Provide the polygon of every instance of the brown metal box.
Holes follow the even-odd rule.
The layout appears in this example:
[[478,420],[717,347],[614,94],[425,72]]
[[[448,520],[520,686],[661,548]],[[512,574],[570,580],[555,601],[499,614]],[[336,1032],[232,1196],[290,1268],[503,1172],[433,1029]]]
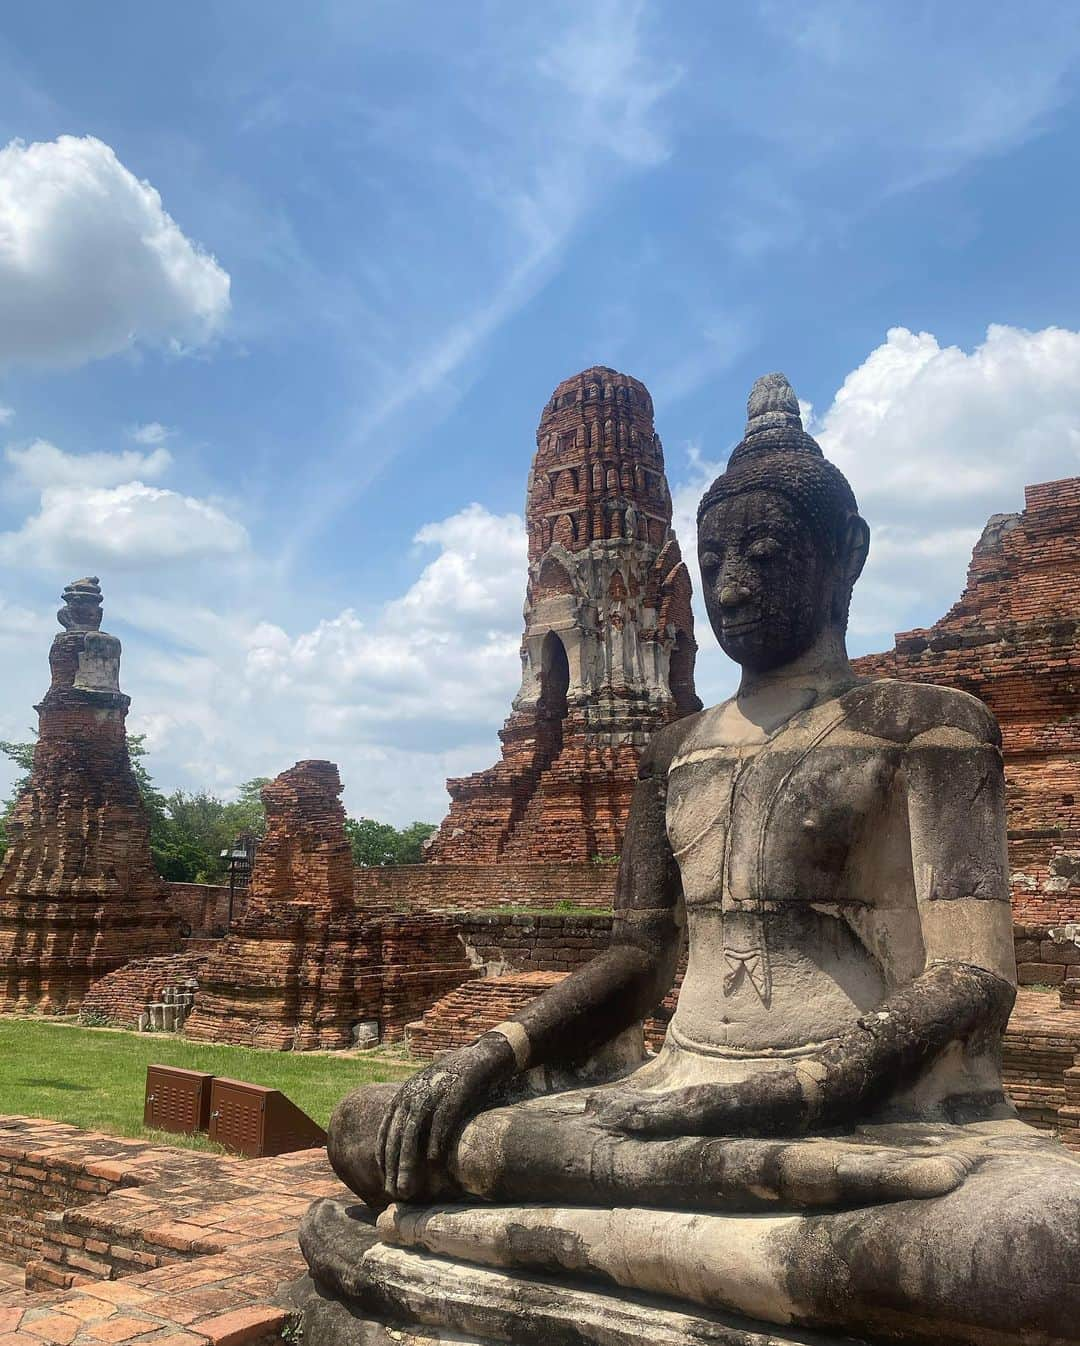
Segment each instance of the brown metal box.
[[151,1064],[147,1068],[144,1110],[144,1126],[187,1135],[204,1130],[208,1127],[211,1108],[211,1085],[214,1078],[212,1074],[161,1065]]
[[326,1143],[326,1133],[309,1117],[277,1089],[217,1077],[212,1081],[209,1136],[229,1149],[253,1157],[264,1157],[321,1146]]

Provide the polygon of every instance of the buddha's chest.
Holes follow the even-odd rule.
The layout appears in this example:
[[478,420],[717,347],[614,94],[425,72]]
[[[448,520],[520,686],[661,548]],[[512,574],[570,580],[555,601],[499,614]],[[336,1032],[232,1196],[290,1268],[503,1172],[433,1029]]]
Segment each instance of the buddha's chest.
[[874,838],[874,829],[891,825],[889,802],[896,771],[895,751],[873,740],[814,742],[814,734],[784,734],[758,745],[710,744],[677,757],[669,774],[666,819],[669,840],[680,867],[687,906],[715,905],[732,912],[771,904],[833,902],[850,894],[852,862],[860,848]]

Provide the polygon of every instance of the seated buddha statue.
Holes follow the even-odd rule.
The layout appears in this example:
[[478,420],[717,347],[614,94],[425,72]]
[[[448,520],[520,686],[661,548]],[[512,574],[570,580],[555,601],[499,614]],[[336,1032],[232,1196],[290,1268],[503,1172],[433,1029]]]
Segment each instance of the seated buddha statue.
[[[305,1321],[317,1346],[381,1341],[379,1323],[500,1343],[885,1342],[1044,1346],[1080,1340],[1080,1158],[1019,1121],[1003,1093],[999,1052],[1015,989],[999,728],[982,702],[954,689],[856,677],[844,649],[849,599],[868,552],[868,531],[848,482],[803,429],[793,389],[776,373],[754,384],[745,436],[700,504],[698,545],[705,603],[718,643],[743,669],[736,696],[657,732],[642,759],[622,850],[611,947],[496,1028],[399,1085],[362,1087],[340,1103],[329,1130],[331,1164],[361,1202],[316,1202],[300,1237],[310,1268]],[[689,961],[661,1051],[645,1054],[640,1024],[672,987],[684,935]]]

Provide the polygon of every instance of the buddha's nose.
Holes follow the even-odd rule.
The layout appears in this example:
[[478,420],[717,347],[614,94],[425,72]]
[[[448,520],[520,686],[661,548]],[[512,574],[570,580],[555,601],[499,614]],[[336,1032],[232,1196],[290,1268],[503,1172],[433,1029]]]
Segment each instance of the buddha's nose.
[[751,595],[744,586],[732,583],[726,583],[720,590],[719,599],[721,607],[736,607],[748,601]]

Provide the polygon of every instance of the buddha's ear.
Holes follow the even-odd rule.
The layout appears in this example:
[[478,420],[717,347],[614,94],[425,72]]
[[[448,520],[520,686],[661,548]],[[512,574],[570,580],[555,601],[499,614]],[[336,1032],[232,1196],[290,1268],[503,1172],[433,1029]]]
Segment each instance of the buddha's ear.
[[857,514],[851,516],[846,523],[840,551],[840,560],[843,579],[849,588],[853,586],[861,573],[866,561],[869,549],[870,530],[866,522]]

